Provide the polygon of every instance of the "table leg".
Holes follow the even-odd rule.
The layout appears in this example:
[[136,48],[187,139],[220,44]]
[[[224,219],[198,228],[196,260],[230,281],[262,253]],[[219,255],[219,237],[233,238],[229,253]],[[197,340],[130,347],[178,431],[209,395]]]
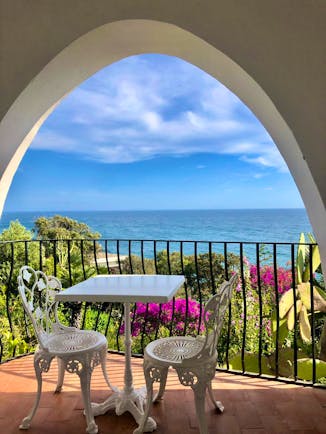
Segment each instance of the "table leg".
[[[105,414],[110,409],[115,409],[117,415],[120,415],[127,411],[131,413],[138,425],[140,424],[144,411],[144,406],[146,398],[146,387],[136,390],[133,386],[133,382],[131,364],[131,346],[132,342],[131,337],[130,308],[130,303],[124,303],[125,342],[125,358],[124,389],[115,391],[114,390],[113,394],[102,403],[92,403],[92,407],[94,416]],[[153,418],[148,418],[145,428],[145,432],[151,432],[156,429],[157,425]]]
[[125,383],[124,387],[124,391],[126,395],[134,392],[133,383],[131,363],[131,347],[132,343],[131,336],[131,332],[130,309],[130,303],[124,303],[124,311],[125,333],[125,364],[124,383]]

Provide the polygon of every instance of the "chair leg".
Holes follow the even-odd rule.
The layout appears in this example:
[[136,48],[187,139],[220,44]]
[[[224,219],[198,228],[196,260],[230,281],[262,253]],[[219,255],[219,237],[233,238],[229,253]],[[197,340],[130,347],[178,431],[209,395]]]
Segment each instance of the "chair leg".
[[105,347],[100,353],[100,361],[103,374],[104,377],[106,382],[110,389],[114,392],[118,392],[119,390],[117,387],[112,385],[109,379],[107,371],[106,362],[107,352],[107,348]]
[[82,365],[82,369],[77,372],[80,378],[80,382],[82,394],[84,405],[84,412],[86,417],[86,421],[87,425],[86,432],[90,434],[98,434],[98,428],[95,422],[94,417],[91,406],[90,395],[90,386],[92,370],[90,364],[84,361]]
[[153,403],[159,401],[163,397],[165,390],[168,372],[168,368],[161,368],[160,371],[161,375],[160,379],[160,383],[159,390],[153,399]]
[[39,404],[41,395],[42,387],[42,372],[46,372],[49,370],[52,358],[46,359],[44,355],[39,353],[35,353],[34,360],[34,365],[35,373],[37,381],[37,393],[33,407],[28,416],[23,419],[21,425],[18,427],[23,430],[27,430],[30,426],[31,421],[35,414]]
[[221,413],[224,411],[224,407],[221,401],[216,401],[213,394],[212,386],[212,382],[210,381],[208,385],[208,390],[209,396],[213,404],[218,412]]
[[144,433],[146,423],[148,419],[150,410],[153,400],[153,384],[155,380],[154,379],[151,375],[151,371],[152,367],[147,367],[149,368],[144,369],[145,378],[146,382],[147,397],[143,415],[141,421],[139,425],[133,432],[133,434],[140,434]]
[[58,369],[58,378],[57,385],[55,391],[55,393],[60,393],[62,389],[64,379],[65,371],[65,363],[61,358],[57,357]]
[[208,434],[208,430],[205,412],[205,395],[207,386],[206,383],[202,383],[199,381],[196,385],[192,386],[193,392],[194,390],[195,403],[196,413],[199,426],[199,428],[200,434]]

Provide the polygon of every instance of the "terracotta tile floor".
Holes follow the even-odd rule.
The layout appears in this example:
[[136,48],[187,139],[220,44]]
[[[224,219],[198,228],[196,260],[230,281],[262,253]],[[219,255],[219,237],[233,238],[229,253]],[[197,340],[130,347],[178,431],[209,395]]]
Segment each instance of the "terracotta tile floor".
[[[221,415],[216,414],[209,401],[206,410],[210,434],[261,434],[265,433],[286,434],[308,434],[326,433],[326,390],[309,388],[221,373],[217,373],[214,383],[215,396],[223,402],[226,411]],[[79,386],[78,377],[67,373],[62,394],[54,394],[57,371],[55,361],[49,373],[44,375],[43,392],[40,405],[29,431],[30,434],[79,434],[85,432],[86,425],[82,411],[83,406]],[[20,434],[18,426],[22,418],[26,416],[33,403],[36,388],[31,355],[0,365],[0,434]],[[191,389],[181,387],[175,374],[171,371],[164,400],[154,406],[152,413],[158,424],[156,434],[199,434]],[[136,425],[129,413],[117,417],[112,411],[96,418],[100,433],[116,434],[132,433]],[[124,357],[108,354],[108,370],[113,383],[121,387],[123,383]],[[102,377],[100,367],[93,372],[92,387],[92,400],[102,401],[108,394],[105,383]],[[133,359],[134,385],[138,387],[144,384],[142,369],[142,359]]]

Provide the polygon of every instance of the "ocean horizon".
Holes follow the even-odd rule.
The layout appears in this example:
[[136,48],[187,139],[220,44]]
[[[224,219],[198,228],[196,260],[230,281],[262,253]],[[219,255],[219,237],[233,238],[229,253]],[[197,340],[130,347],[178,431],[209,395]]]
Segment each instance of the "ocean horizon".
[[204,241],[260,242],[270,243],[277,242],[298,242],[301,232],[313,232],[305,208],[269,208],[267,209],[230,209],[172,210],[88,211],[68,211],[64,210],[46,211],[4,211],[0,219],[0,232],[7,228],[12,220],[17,220],[28,229],[32,229],[35,221],[39,216],[51,217],[55,215],[63,215],[87,224],[92,231],[100,233],[102,238],[115,239],[187,240]]

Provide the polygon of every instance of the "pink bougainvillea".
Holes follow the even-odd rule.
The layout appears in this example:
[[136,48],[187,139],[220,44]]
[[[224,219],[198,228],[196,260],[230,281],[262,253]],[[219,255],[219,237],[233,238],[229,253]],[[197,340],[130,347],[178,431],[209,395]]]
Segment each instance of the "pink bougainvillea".
[[[286,269],[282,267],[277,267],[277,285],[278,293],[282,294],[287,291],[292,287],[292,273],[290,269]],[[260,268],[260,282],[263,289],[275,287],[275,281],[274,270],[272,266],[265,265]],[[258,280],[257,265],[249,265],[250,279],[250,283],[253,289],[257,289],[258,285]]]
[[[190,299],[179,298],[160,305],[155,303],[149,303],[148,305],[141,303],[136,303],[135,311],[131,313],[132,329],[132,335],[137,336],[143,331],[147,334],[154,333],[161,325],[169,329],[173,324],[173,332],[178,335],[183,334],[186,322],[186,333],[196,335],[199,327],[200,309],[200,303],[194,300]],[[120,328],[120,334],[124,333],[124,323]],[[203,331],[204,326],[202,321],[201,323],[199,331]]]

